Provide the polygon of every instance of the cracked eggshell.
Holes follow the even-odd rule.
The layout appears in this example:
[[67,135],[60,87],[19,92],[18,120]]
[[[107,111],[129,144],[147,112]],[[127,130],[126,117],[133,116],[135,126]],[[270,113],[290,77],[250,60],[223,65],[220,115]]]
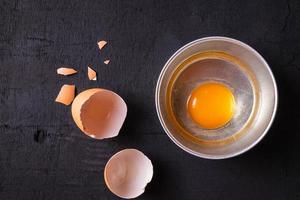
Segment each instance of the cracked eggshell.
[[125,120],[127,113],[127,107],[125,102],[120,96],[113,92],[109,90],[97,88],[86,90],[77,95],[72,104],[72,116],[77,126],[87,135],[93,138],[100,139],[109,138],[117,136]]
[[75,94],[75,85],[68,85],[66,84],[62,86],[59,93],[56,98],[55,101],[61,103],[65,105],[70,105],[72,102],[74,98]]
[[104,64],[108,65],[110,62],[110,60],[106,60],[105,59]]
[[88,67],[88,76],[89,80],[95,80],[93,81],[97,80],[97,73],[94,71],[96,70],[94,70],[90,67]]
[[135,149],[124,149],[111,157],[107,163],[104,170],[104,176],[105,182],[110,191],[116,195],[122,198],[128,199],[135,198],[143,194],[147,185],[151,180],[153,176],[153,167],[150,159],[140,151]]
[[71,68],[62,67],[57,69],[57,74],[63,75],[68,76],[66,75],[71,75],[77,73],[77,71],[75,69]]
[[98,46],[101,51],[103,49],[101,48],[105,48],[104,47],[107,43],[107,41],[103,40],[99,41],[98,42]]

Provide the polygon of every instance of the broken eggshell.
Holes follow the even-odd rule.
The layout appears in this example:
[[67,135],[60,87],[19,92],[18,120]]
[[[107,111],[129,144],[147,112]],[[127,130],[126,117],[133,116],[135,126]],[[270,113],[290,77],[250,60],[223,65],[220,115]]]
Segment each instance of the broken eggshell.
[[104,170],[104,176],[105,182],[110,191],[116,195],[122,198],[128,199],[135,198],[143,194],[147,185],[151,180],[153,176],[153,167],[150,159],[140,151],[135,149],[124,149],[111,157],[107,163]]
[[97,74],[92,68],[88,67],[88,76],[89,80],[93,80],[96,81],[97,79]]
[[111,60],[106,60],[105,59],[104,64],[108,65],[110,61]]
[[109,138],[117,136],[125,120],[127,113],[127,107],[125,102],[120,96],[113,92],[109,90],[97,88],[86,90],[77,95],[72,104],[72,108],[71,109],[73,118],[77,126],[87,135],[93,138],[100,139]]
[[66,84],[62,86],[58,95],[57,96],[56,100],[54,101],[61,103],[65,105],[70,105],[72,102],[74,98],[75,94],[75,85],[68,85]]
[[68,76],[66,75],[71,75],[77,73],[77,71],[75,69],[71,68],[62,67],[57,69],[57,74],[63,75]]
[[99,41],[98,42],[98,46],[101,51],[102,47],[103,49],[104,47],[107,43],[107,41],[103,40]]

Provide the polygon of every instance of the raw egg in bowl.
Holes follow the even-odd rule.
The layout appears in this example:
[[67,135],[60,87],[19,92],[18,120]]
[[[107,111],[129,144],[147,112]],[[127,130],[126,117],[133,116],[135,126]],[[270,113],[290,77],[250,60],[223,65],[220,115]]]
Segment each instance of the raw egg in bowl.
[[257,53],[254,49],[244,43],[234,39],[223,37],[208,37],[191,42],[180,49],[168,60],[163,69],[158,80],[156,91],[156,108],[161,123],[165,131],[172,141],[184,150],[194,155],[205,158],[216,159],[229,158],[240,154],[248,150],[260,141],[268,130],[275,116],[277,105],[277,89],[274,77],[268,65],[261,55]]

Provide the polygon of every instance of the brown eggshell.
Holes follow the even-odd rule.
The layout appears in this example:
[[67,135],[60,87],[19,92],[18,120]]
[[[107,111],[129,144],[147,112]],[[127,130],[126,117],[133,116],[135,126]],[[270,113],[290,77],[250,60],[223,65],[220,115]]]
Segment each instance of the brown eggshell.
[[93,89],[89,89],[78,94],[74,100],[71,109],[73,118],[78,127],[87,135],[93,138],[100,139],[109,138],[117,136],[123,124],[127,114],[127,108],[126,104],[122,98],[114,92],[105,89],[95,88]]
[[68,68],[62,67],[57,69],[57,74],[63,75],[68,76],[66,75],[71,75],[76,73],[78,72],[74,69],[72,68]]
[[101,51],[102,47],[103,49],[104,47],[107,43],[107,41],[101,40],[102,41],[98,41],[98,46]]
[[88,76],[89,80],[97,80],[97,74],[96,73],[92,68],[88,67]]
[[135,149],[124,149],[111,157],[105,166],[104,175],[105,182],[110,191],[116,195],[122,198],[128,199],[135,198],[144,193],[145,187],[151,180],[153,176],[153,167],[150,159],[140,151]]
[[70,105],[72,102],[74,98],[75,94],[75,85],[63,85],[61,88],[59,93],[55,101],[66,105]]

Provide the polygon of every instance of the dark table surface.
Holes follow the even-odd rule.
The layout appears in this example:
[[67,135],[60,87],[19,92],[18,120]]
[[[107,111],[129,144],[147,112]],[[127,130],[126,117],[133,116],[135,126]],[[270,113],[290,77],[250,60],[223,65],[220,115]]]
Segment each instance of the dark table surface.
[[[48,200],[61,199],[68,200],[119,199],[106,188],[103,178],[103,169],[108,159],[119,150],[126,148],[136,148],[144,152],[154,163],[154,176],[146,191],[139,199],[275,199],[300,199],[300,114],[300,13],[300,4],[299,0],[215,1],[202,0],[186,1],[141,1],[63,0],[0,0],[0,195],[1,200],[23,199],[28,200]],[[155,111],[154,94],[157,78],[165,62],[181,46],[195,39],[214,35],[233,37],[247,43],[261,53],[269,63],[277,81],[279,92],[279,106],[275,122],[264,140],[253,149],[243,155],[230,159],[216,161],[198,158],[184,152],[171,142],[160,125]],[[120,94],[128,104],[128,116],[118,137],[100,141],[94,140],[82,134],[73,121],[69,107],[53,102],[61,86],[68,83],[77,85],[77,92],[93,87],[107,88]],[[56,69],[63,65],[69,65],[79,70],[79,74],[69,77],[64,77],[56,75]],[[89,63],[98,71],[98,79],[95,83],[86,78],[86,67]],[[97,44],[98,39],[106,39],[110,44],[100,53]],[[112,60],[106,67],[102,62],[107,58]]]

